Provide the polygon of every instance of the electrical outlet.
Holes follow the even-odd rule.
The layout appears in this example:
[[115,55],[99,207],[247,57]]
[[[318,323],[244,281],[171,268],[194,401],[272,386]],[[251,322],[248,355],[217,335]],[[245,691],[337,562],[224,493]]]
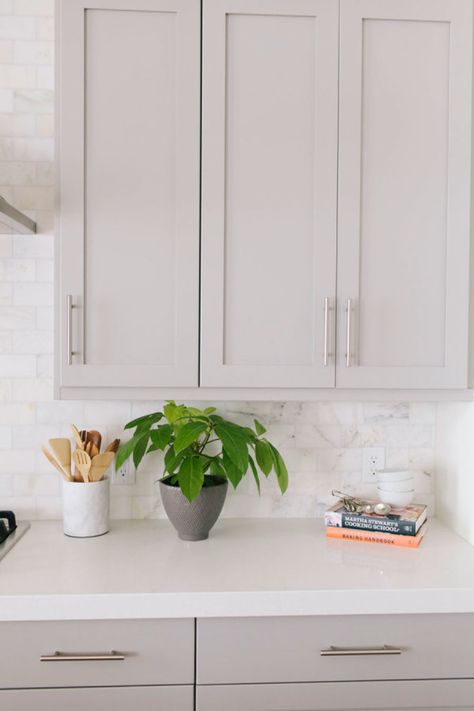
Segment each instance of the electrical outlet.
[[382,447],[363,448],[363,482],[370,483],[376,483],[377,479],[377,472],[384,469],[385,465],[385,449]]
[[116,472],[113,464],[112,473],[112,485],[125,485],[129,486],[135,484],[135,478],[136,470],[131,460],[128,458]]

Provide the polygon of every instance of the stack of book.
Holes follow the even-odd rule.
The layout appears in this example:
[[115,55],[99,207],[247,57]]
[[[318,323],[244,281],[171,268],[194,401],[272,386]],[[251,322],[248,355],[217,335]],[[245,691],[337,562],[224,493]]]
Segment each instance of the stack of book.
[[401,508],[392,508],[389,514],[383,515],[360,513],[352,513],[346,510],[343,504],[340,500],[325,513],[325,520],[327,537],[347,540],[372,542],[389,545],[415,548],[419,546],[427,528],[427,506],[414,504]]

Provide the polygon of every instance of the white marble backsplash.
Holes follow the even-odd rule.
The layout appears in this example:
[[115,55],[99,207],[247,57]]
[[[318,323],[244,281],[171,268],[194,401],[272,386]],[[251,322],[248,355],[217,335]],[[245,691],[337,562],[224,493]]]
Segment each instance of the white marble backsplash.
[[[122,435],[122,426],[131,418],[160,407],[162,403],[100,402],[54,402],[52,382],[53,321],[53,231],[54,178],[53,167],[54,133],[54,24],[53,20],[54,0],[0,0],[0,193],[38,221],[40,234],[33,236],[0,235],[0,508],[15,508],[20,515],[31,519],[61,517],[60,480],[38,449],[51,437],[69,434],[69,423],[101,430],[107,439]],[[362,449],[367,446],[380,445],[386,448],[386,466],[408,467],[432,473],[436,404],[382,403],[272,403],[256,402],[217,404],[223,415],[246,423],[255,414],[268,428],[269,437],[281,450],[290,471],[290,491],[281,498],[273,479],[265,483],[262,497],[258,497],[252,477],[229,495],[224,512],[225,516],[313,516],[323,508],[333,487],[355,492],[361,489]],[[154,482],[162,471],[158,455],[145,461],[134,485],[112,487],[112,515],[119,518],[163,516]],[[431,477],[419,473],[417,485],[421,492],[431,491]]]
[[[385,448],[387,467],[407,467],[417,471],[417,490],[425,501],[431,490],[431,475],[433,468],[436,404],[432,403],[303,403],[238,402],[234,403],[214,403],[222,415],[238,422],[251,424],[254,415],[267,427],[270,440],[280,449],[290,471],[290,486],[285,496],[281,496],[273,477],[265,481],[260,498],[249,475],[236,492],[230,491],[223,515],[245,517],[284,517],[320,515],[331,498],[330,493],[333,488],[359,494],[371,492],[362,482],[362,465],[363,447],[380,446]],[[12,507],[28,518],[55,518],[61,516],[60,477],[54,472],[38,448],[51,436],[70,436],[69,424],[74,421],[79,427],[99,429],[107,440],[123,436],[123,424],[133,418],[162,407],[162,402],[56,402],[40,400],[21,404],[16,416],[16,424],[2,426],[10,431],[11,447],[0,450],[0,500],[3,507]],[[112,486],[112,518],[164,517],[155,481],[162,473],[162,454],[152,454],[143,460],[133,485]],[[14,413],[15,403],[2,403],[0,411]],[[28,422],[18,422],[28,412]]]

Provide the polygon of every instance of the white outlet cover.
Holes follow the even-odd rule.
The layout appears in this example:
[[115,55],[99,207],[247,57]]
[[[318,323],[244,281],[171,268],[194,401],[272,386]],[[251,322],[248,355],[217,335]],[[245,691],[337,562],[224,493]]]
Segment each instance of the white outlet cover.
[[363,461],[362,480],[366,483],[376,483],[377,479],[377,471],[383,470],[385,466],[385,449],[382,447],[369,447],[363,449]]
[[111,474],[112,484],[120,486],[129,486],[135,484],[136,476],[136,470],[131,459],[127,459],[120,468],[116,472],[113,464],[113,466]]

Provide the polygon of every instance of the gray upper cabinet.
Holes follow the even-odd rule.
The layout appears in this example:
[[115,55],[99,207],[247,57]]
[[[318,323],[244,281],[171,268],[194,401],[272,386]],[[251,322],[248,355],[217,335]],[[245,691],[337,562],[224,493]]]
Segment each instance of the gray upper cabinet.
[[466,388],[468,383],[468,374],[471,129],[472,1],[464,0],[341,0],[339,179],[338,230],[338,339],[337,386],[345,388]]
[[200,49],[200,0],[62,0],[59,4],[58,36],[59,122],[58,152],[60,183],[58,324],[59,328],[58,382],[60,386],[196,386],[198,382]]
[[202,320],[201,381],[202,386],[255,387],[334,387],[334,327],[336,231],[337,141],[338,3],[331,0],[203,0],[204,14],[203,77],[202,234]]
[[59,0],[58,109],[59,225],[57,315],[57,393],[69,396],[133,396],[170,395],[182,387],[182,397],[216,396],[248,397],[252,389],[298,398],[324,389],[464,389],[469,384],[469,344],[473,0],[201,0],[187,0]]

